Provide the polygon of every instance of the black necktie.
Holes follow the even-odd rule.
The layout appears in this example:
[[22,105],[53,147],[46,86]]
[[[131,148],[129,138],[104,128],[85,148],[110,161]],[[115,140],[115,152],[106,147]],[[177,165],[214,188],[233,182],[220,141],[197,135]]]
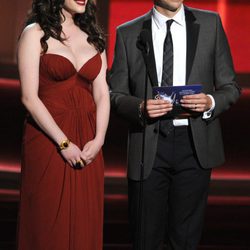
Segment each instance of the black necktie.
[[[173,84],[173,45],[172,36],[170,28],[174,20],[171,19],[166,22],[167,28],[167,32],[166,37],[164,42],[163,55],[163,64],[162,77],[162,81],[161,86],[172,86]],[[160,132],[165,136],[166,136],[173,131],[174,126],[173,125],[173,120],[171,119],[162,119],[160,123]]]
[[167,29],[167,34],[164,42],[163,57],[163,62],[162,81],[162,86],[172,86],[173,84],[173,45],[172,36],[170,28],[173,22],[172,18],[171,20],[166,21]]

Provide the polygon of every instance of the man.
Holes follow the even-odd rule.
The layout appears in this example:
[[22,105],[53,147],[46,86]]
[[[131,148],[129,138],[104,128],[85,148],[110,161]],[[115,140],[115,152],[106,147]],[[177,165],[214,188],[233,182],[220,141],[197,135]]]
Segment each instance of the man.
[[[189,8],[183,5],[183,0],[155,0],[153,9],[148,13],[117,28],[117,36],[115,54],[110,79],[112,109],[119,115],[129,121],[128,170],[128,185],[130,221],[132,228],[134,250],[138,248],[137,241],[143,242],[140,249],[153,250],[163,249],[164,240],[166,236],[167,249],[182,250],[186,249],[193,250],[197,249],[202,229],[203,217],[207,199],[211,168],[220,165],[224,162],[224,152],[218,116],[236,102],[240,94],[239,88],[236,84],[234,71],[229,46],[218,14],[211,12]],[[163,100],[154,100],[152,94],[152,86],[190,85],[188,84],[202,84],[202,93],[186,96],[182,100],[182,107],[189,112],[184,115],[172,113],[173,105]],[[141,148],[143,133],[142,114],[147,118],[145,145],[142,218],[142,228],[140,236],[136,235],[139,215],[137,212],[139,204]],[[148,30],[150,34],[148,59],[146,61],[138,47],[138,36],[142,30]],[[148,96],[147,104],[143,103],[146,65],[149,73]]]

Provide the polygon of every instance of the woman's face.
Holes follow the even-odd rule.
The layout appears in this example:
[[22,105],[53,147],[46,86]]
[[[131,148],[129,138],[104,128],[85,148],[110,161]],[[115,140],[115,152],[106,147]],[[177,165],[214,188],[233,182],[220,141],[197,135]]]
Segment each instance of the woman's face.
[[81,14],[85,12],[86,7],[88,0],[65,0],[64,3],[64,9],[71,13],[72,14]]

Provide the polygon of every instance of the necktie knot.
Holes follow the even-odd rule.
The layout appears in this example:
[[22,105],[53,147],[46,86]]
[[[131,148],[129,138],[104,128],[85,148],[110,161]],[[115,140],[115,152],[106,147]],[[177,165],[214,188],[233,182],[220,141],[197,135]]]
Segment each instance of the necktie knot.
[[174,21],[175,20],[171,19],[166,22],[167,26],[167,30],[169,33],[170,29],[170,28],[172,24]]

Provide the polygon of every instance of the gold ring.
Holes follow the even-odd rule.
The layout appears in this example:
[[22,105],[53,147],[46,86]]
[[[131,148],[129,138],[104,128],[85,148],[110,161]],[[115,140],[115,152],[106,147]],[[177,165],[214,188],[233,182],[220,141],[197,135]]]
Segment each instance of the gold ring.
[[80,161],[76,161],[75,168],[78,168],[79,169],[84,167],[85,166],[85,162],[82,160],[78,160]]
[[80,160],[76,163],[80,163],[81,166],[84,166],[85,164],[86,163],[82,160]]

